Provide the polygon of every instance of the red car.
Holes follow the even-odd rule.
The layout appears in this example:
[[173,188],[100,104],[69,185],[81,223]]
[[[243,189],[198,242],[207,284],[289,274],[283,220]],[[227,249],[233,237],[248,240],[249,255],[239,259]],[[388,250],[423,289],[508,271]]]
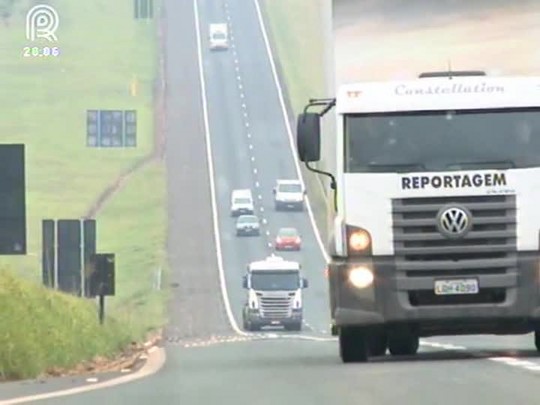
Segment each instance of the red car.
[[295,250],[297,251],[301,249],[301,239],[298,232],[295,228],[280,228],[277,234],[274,244],[275,250],[281,251],[282,250]]

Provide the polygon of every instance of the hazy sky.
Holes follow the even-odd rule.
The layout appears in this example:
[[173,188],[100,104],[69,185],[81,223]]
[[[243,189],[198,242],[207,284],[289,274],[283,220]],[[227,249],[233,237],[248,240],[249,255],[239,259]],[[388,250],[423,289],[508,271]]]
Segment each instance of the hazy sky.
[[333,27],[334,33],[337,83],[358,81],[416,77],[421,71],[446,70],[450,61],[453,70],[482,69],[494,74],[529,75],[540,74],[540,0],[491,0],[487,1],[457,0],[333,0]]

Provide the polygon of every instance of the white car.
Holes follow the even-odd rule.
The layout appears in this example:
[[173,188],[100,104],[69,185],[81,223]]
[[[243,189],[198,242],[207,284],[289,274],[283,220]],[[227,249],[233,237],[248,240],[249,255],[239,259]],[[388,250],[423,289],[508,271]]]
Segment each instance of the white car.
[[304,208],[304,200],[306,192],[300,180],[277,180],[276,186],[273,188],[275,209],[278,210],[276,211],[289,209],[302,211]]
[[250,189],[239,189],[233,191],[231,195],[231,209],[230,207],[232,217],[237,217],[244,214],[254,214],[254,206],[252,194]]

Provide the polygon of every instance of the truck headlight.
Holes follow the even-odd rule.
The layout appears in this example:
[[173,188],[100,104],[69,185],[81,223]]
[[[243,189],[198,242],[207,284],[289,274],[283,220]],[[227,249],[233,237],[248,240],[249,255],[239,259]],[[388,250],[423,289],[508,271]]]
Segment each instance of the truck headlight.
[[349,272],[348,277],[351,284],[357,288],[361,289],[370,286],[374,280],[374,276],[372,271],[368,268],[363,266],[352,268]]
[[367,255],[371,254],[371,237],[368,231],[358,227],[351,226],[347,226],[346,231],[348,251],[350,255]]

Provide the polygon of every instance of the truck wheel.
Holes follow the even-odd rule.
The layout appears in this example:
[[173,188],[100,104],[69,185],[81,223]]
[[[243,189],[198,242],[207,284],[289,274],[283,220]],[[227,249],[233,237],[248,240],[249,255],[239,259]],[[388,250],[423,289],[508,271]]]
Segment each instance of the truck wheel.
[[388,338],[387,334],[383,331],[377,331],[370,334],[369,339],[369,349],[370,355],[375,356],[384,356],[388,347]]
[[537,351],[539,351],[540,353],[540,330],[536,330],[534,334],[535,344]]
[[342,327],[339,331],[339,343],[340,357],[344,363],[361,362],[368,362],[368,341],[366,333],[360,329],[352,327]]
[[411,333],[404,333],[402,334],[390,335],[388,339],[388,347],[391,354],[396,356],[405,355],[414,355],[417,353],[419,346],[419,337]]

